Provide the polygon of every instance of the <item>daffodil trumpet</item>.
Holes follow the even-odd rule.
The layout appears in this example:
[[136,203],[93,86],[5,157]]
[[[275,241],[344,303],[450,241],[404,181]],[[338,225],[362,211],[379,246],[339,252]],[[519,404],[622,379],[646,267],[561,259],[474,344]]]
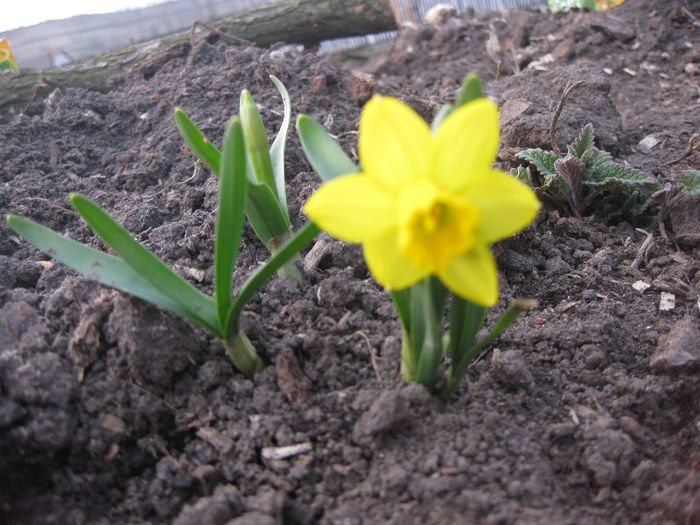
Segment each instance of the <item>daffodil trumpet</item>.
[[[474,340],[483,322],[487,308],[495,305],[498,299],[497,269],[490,247],[492,243],[513,235],[529,224],[539,210],[539,203],[531,188],[505,172],[491,168],[499,142],[498,109],[492,101],[482,96],[478,77],[472,73],[466,77],[454,105],[442,108],[431,127],[408,106],[391,97],[375,96],[366,104],[360,119],[359,140],[360,168],[330,179],[307,200],[304,211],[320,228],[342,240],[361,244],[369,270],[380,284],[390,291],[402,325],[402,373],[405,381],[418,381],[434,389],[439,382],[438,371],[445,355],[449,355],[450,362],[443,392],[449,394],[466,371],[465,356],[474,359]],[[495,327],[501,332],[513,321],[522,307],[507,310]],[[324,157],[313,147],[321,142],[306,144],[302,135],[302,144],[310,160]],[[450,327],[444,337],[442,325],[448,305],[450,309]]]

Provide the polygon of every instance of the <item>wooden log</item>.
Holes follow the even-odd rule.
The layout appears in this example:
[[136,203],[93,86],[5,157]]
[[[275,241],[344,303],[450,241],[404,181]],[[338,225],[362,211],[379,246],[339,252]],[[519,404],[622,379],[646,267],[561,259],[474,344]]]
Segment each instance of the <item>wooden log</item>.
[[[389,0],[281,0],[226,18],[214,21],[207,24],[235,37],[246,40],[263,47],[279,42],[300,44],[312,46],[328,39],[370,34],[395,29],[396,23]],[[189,52],[190,30],[132,46],[63,68],[43,71],[24,71],[18,74],[0,75],[0,123],[7,123],[22,113],[30,115],[39,113],[44,105],[40,102],[56,87],[78,87],[101,92],[109,91],[109,78],[119,72],[132,67],[147,68],[150,60],[157,59],[156,53],[183,56]]]

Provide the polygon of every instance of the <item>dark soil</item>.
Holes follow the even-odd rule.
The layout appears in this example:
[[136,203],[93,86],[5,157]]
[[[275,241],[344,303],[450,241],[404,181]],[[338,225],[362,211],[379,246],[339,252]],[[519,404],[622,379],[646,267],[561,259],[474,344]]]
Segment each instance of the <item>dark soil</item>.
[[[640,218],[616,213],[596,220],[569,218],[544,208],[531,228],[495,248],[501,271],[502,297],[490,321],[515,297],[536,297],[539,307],[523,315],[471,369],[466,382],[446,404],[418,385],[403,386],[399,376],[400,329],[388,295],[370,278],[358,248],[321,236],[323,254],[302,283],[272,279],[247,307],[243,325],[269,366],[251,381],[234,370],[217,341],[187,321],[79,276],[40,253],[2,224],[0,239],[0,522],[15,524],[241,524],[650,523],[700,523],[700,324],[698,320],[700,205],[688,199],[673,209],[662,234],[650,213]],[[258,49],[208,37],[183,53],[156,52],[140,66],[112,79],[109,94],[59,87],[43,103],[43,113],[0,126],[0,211],[26,216],[93,247],[104,247],[68,204],[69,192],[80,192],[97,201],[175,270],[211,293],[217,180],[187,152],[173,122],[173,109],[180,105],[217,145],[245,87],[250,90],[272,135],[281,121],[281,102],[267,75],[276,74],[290,90],[294,112],[311,114],[354,152],[358,117],[371,92],[400,96],[428,119],[453,96],[463,75],[474,69],[502,108],[501,167],[514,167],[514,153],[528,147],[551,147],[547,130],[562,91],[571,81],[586,80],[570,96],[558,121],[555,140],[562,149],[588,121],[594,124],[600,146],[621,161],[668,182],[700,163],[698,150],[683,157],[692,135],[700,130],[700,6],[695,0],[632,0],[606,13],[547,14],[523,9],[454,19],[441,27],[417,27],[367,60],[346,60],[283,49]],[[305,222],[299,208],[319,183],[293,135],[287,150],[288,195],[295,228]],[[235,276],[236,286],[267,257],[266,251],[247,227]],[[675,307],[661,309],[661,295],[674,294]],[[632,286],[637,280],[652,285],[642,292]],[[640,253],[647,231],[656,235]],[[641,140],[652,134],[659,144]]]

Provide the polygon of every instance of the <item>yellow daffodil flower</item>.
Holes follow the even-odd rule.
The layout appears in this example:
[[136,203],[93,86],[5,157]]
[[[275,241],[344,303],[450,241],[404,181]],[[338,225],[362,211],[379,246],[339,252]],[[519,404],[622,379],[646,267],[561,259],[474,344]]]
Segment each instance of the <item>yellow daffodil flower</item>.
[[539,207],[539,202],[531,189],[506,173],[490,167],[496,155],[499,138],[498,111],[496,105],[486,98],[480,98],[456,109],[432,135],[427,123],[408,106],[391,97],[375,96],[366,104],[360,119],[359,152],[362,170],[357,173],[340,176],[325,183],[307,201],[304,211],[320,228],[343,240],[362,244],[368,267],[379,283],[391,291],[405,288],[430,275],[435,275],[456,294],[480,306],[492,306],[498,299],[497,270],[488,245],[516,233],[532,221]]
[[13,56],[9,43],[6,38],[0,38],[0,69],[7,69],[16,72],[20,71],[19,70]]

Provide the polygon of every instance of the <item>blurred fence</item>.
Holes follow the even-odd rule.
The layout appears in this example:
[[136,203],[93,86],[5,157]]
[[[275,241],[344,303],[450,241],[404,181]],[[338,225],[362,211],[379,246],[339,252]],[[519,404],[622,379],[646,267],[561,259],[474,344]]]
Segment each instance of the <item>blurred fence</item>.
[[[477,13],[485,11],[504,11],[511,8],[520,7],[538,7],[545,8],[548,0],[388,0],[393,4],[395,14],[401,18],[400,23],[420,23],[431,8],[439,4],[453,5],[459,14],[471,8]],[[349,37],[323,42],[319,49],[322,53],[336,50],[357,48],[391,41],[397,35],[396,30],[383,33],[358,37]]]
[[[147,41],[189,28],[194,20],[209,20],[226,17],[269,3],[276,0],[175,0],[149,7],[106,14],[82,15],[63,20],[51,21],[3,33],[10,41],[19,67],[39,69],[55,67],[101,54],[109,50],[122,48],[134,43]],[[470,7],[479,12],[486,10],[503,10],[518,6],[535,5],[546,6],[546,0],[388,0],[400,22],[420,22],[429,9],[440,2],[454,5],[460,13]],[[340,39],[322,43],[321,52],[342,48],[351,48],[388,41],[395,36],[396,31],[384,34]]]

